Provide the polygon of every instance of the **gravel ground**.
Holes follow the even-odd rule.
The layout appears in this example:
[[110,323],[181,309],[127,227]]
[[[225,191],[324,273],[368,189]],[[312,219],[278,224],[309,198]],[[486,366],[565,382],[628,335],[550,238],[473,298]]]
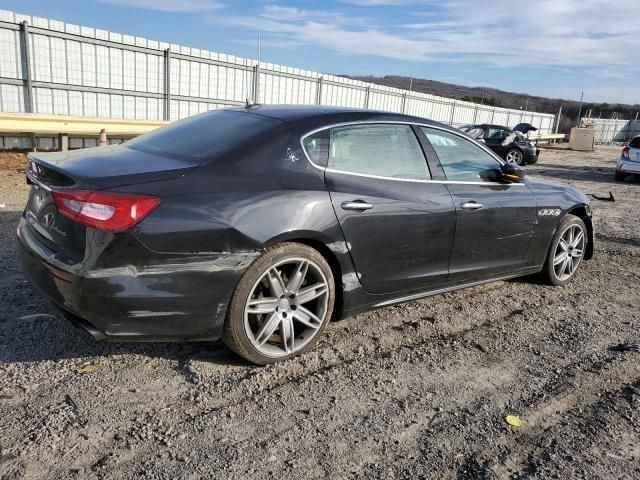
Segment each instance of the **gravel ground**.
[[[14,230],[28,193],[22,175],[14,168],[0,172],[0,249],[0,478],[9,478],[339,478],[640,478],[640,353],[611,349],[617,345],[640,340],[640,317],[637,286],[640,280],[640,181],[613,182],[613,172],[619,148],[600,148],[596,152],[542,151],[540,164],[526,168],[531,174],[576,185],[588,193],[615,196],[616,202],[594,201],[597,245],[594,260],[583,263],[575,281],[566,287],[547,287],[529,279],[501,282],[383,309],[331,324],[313,352],[281,364],[260,368],[244,363],[219,344],[100,344],[65,321],[28,286],[14,255]],[[522,427],[509,427],[503,418],[511,414],[522,418]]]

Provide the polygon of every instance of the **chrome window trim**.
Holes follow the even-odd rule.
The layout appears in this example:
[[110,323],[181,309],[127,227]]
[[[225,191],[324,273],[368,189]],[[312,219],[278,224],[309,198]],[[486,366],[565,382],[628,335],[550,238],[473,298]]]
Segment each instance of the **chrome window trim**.
[[524,183],[479,182],[464,181],[407,179],[374,175],[340,170],[323,167],[314,163],[309,156],[304,145],[304,140],[308,137],[316,133],[338,127],[357,125],[376,124],[397,124],[429,128],[442,131],[459,137],[479,147],[495,159],[502,167],[506,163],[486,146],[479,143],[470,138],[463,132],[459,133],[450,129],[428,124],[396,120],[361,120],[359,121],[341,122],[327,125],[320,127],[303,134],[300,138],[300,145],[308,162],[315,168],[325,172],[369,178],[394,181],[414,183],[451,184],[467,185],[508,186],[524,186]]

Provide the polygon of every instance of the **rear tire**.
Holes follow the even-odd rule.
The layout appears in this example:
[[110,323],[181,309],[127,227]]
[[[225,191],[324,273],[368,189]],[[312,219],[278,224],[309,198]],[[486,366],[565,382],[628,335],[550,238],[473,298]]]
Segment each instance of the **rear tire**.
[[330,266],[321,254],[307,245],[287,242],[268,248],[246,271],[241,278],[231,299],[221,339],[229,348],[247,360],[258,365],[264,365],[288,359],[306,352],[314,347],[331,317],[335,299],[335,289],[333,276]]
[[523,166],[524,164],[524,156],[523,152],[516,148],[511,148],[506,154],[505,158],[507,162],[517,164],[515,165]]
[[544,266],[540,275],[545,282],[551,285],[558,286],[563,286],[573,279],[578,268],[583,259],[587,244],[587,230],[583,221],[578,217],[574,215],[568,214],[561,221],[552,239]]
[[616,169],[614,176],[615,181],[619,182],[623,182],[626,177],[626,174],[617,170]]

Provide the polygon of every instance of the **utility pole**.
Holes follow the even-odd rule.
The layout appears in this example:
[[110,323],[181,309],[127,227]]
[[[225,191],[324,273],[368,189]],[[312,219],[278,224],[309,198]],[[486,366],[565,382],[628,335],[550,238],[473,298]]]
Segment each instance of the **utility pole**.
[[262,34],[258,33],[258,64],[260,64],[261,60],[261,35]]
[[584,91],[582,91],[581,94],[579,109],[577,124],[577,127],[580,127],[581,119],[582,106],[583,100]]
[[562,113],[562,104],[559,108],[558,115],[555,128],[555,132],[553,133],[557,134],[558,133],[559,125]]

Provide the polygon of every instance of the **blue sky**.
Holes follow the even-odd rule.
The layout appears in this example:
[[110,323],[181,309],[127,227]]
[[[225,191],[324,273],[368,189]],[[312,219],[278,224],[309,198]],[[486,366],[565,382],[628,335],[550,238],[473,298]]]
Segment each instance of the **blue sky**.
[[581,0],[500,1],[496,0],[361,0],[292,1],[244,0],[0,0],[0,8],[138,36],[252,58],[257,58],[257,35],[262,35],[262,61],[336,74],[404,75],[472,86],[488,86],[510,91],[578,100],[583,89],[587,101],[640,103],[640,27],[638,21],[638,0]]

